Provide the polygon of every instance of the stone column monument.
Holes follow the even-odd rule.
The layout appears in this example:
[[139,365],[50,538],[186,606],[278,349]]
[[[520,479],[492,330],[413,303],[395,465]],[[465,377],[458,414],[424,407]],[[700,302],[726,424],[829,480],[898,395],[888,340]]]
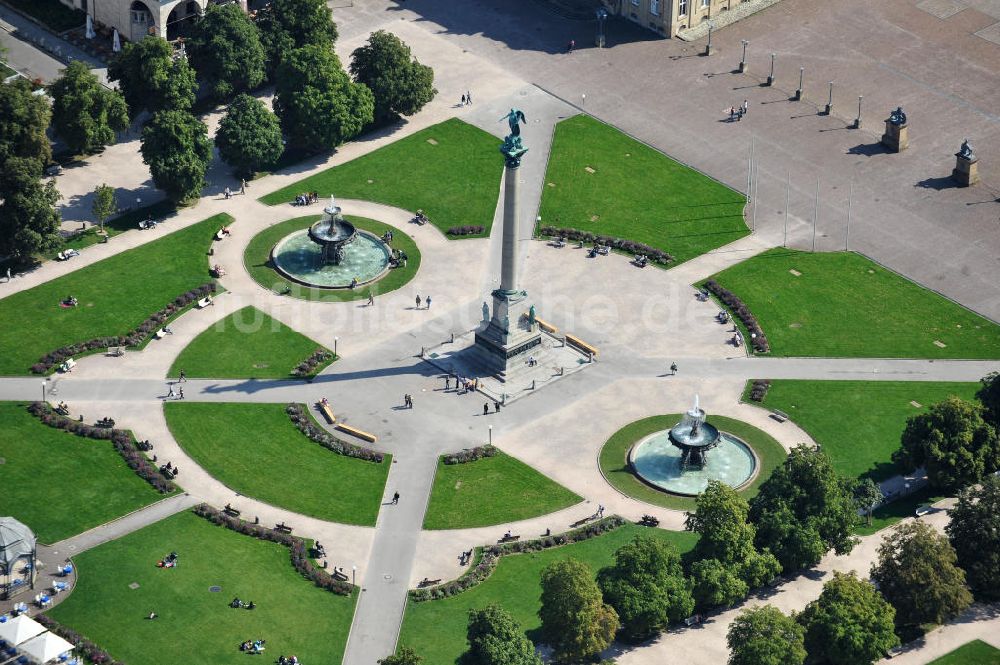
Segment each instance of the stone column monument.
[[509,122],[510,130],[499,150],[505,156],[502,253],[500,287],[492,292],[492,311],[487,303],[483,302],[483,320],[475,335],[475,347],[480,360],[498,380],[506,381],[521,368],[526,367],[531,350],[541,346],[541,333],[526,291],[518,288],[518,242],[519,230],[518,207],[518,172],[521,158],[528,150],[523,146],[520,134],[520,123],[526,121],[523,112],[518,109],[513,109],[503,118]]
[[968,139],[965,139],[960,148],[959,152],[955,153],[956,161],[956,165],[952,172],[952,179],[956,181],[960,186],[966,187],[974,185],[979,182],[978,167],[978,159],[974,154]]
[[885,132],[881,138],[881,144],[887,148],[890,152],[900,152],[908,147],[908,129],[907,118],[901,107],[897,107],[897,109],[891,112],[889,118],[885,120]]

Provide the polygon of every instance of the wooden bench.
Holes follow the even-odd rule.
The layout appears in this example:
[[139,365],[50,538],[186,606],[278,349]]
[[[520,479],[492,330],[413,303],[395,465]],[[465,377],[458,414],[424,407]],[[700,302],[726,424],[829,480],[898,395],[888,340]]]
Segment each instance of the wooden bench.
[[329,424],[336,424],[336,418],[333,411],[329,404],[321,401],[317,403],[317,407]]
[[76,362],[73,358],[69,358],[63,362],[60,366],[60,371],[66,373],[70,372],[76,366]]
[[125,346],[114,346],[107,348],[107,356],[114,357],[121,357],[125,355]]
[[233,517],[238,517],[241,515],[241,511],[232,507],[228,503],[225,507],[223,512],[227,515]]
[[511,542],[515,542],[520,539],[520,535],[506,535],[497,541],[501,544]]
[[778,410],[772,410],[772,417],[779,422],[784,422],[790,419],[788,414],[782,411]]
[[213,300],[211,296],[206,296],[197,302],[197,309],[201,309],[214,304]]
[[599,352],[597,348],[587,343],[575,336],[567,333],[565,336],[565,342],[587,353],[597,356]]
[[336,429],[343,432],[372,443],[377,442],[377,436],[371,433],[350,426],[344,423],[336,423]]
[[275,525],[274,531],[286,534],[292,534],[293,529],[282,522]]
[[441,579],[433,579],[425,578],[419,582],[418,585],[419,588],[425,588],[423,587],[433,586],[441,583]]

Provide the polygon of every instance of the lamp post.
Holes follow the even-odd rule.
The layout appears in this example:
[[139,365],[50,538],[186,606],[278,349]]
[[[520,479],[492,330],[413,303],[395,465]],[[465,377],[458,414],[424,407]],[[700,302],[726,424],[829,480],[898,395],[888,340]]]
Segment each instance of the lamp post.
[[739,73],[746,73],[748,69],[746,58],[746,52],[749,41],[745,39],[741,40],[742,48],[742,57],[741,61],[739,65]]
[[356,575],[357,567],[356,565],[352,565],[352,585],[356,586]]
[[339,338],[335,336],[334,341],[334,355],[336,356],[338,355],[337,351]]
[[800,73],[799,84],[794,97],[794,101],[801,101],[803,94],[803,85],[804,71],[804,67],[800,67]]
[[596,46],[602,49],[605,45],[605,33],[604,29],[605,23],[608,13],[605,8],[601,7],[596,10],[597,26]]
[[46,383],[45,381],[41,384],[42,390],[42,402],[44,403],[46,400]]
[[767,78],[766,85],[768,86],[772,86],[774,81],[774,67],[776,54],[771,52],[770,58],[771,56],[770,72]]
[[488,427],[489,437],[488,441],[491,446],[492,444],[492,437],[493,425],[489,425]]
[[825,107],[824,111],[825,115],[831,115],[833,106],[832,99],[834,83],[831,81],[829,84],[829,93],[828,102]]
[[586,95],[584,92],[581,96],[582,103],[580,107],[585,108],[586,99]]
[[853,129],[860,129],[862,126],[862,120],[861,116],[862,106],[862,102],[863,96],[859,94],[858,99],[858,113],[853,125]]
[[714,28],[714,22],[710,20],[708,22],[708,36],[706,48],[704,54],[706,56],[710,56],[712,53],[712,32]]

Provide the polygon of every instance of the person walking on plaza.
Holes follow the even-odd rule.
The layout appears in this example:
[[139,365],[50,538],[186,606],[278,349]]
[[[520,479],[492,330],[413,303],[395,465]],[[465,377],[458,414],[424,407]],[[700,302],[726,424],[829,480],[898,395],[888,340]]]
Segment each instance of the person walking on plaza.
[[392,497],[392,502],[391,500],[392,505],[398,505],[400,495],[398,491],[395,491]]
[[174,397],[175,395],[174,391],[173,384],[168,384],[168,392],[167,397],[170,398]]
[[446,375],[445,380],[445,389],[446,391],[450,390],[450,377]]
[[179,377],[178,381],[179,383],[187,381],[186,380],[186,372],[182,369],[179,373]]
[[430,296],[427,296],[426,299],[426,308],[429,309],[430,309],[432,301]]
[[466,94],[466,102],[468,105],[472,105],[471,91],[467,91]]
[[483,415],[485,416],[489,414],[489,407],[488,403],[484,403],[483,408]]
[[421,305],[421,298],[418,293],[415,299],[416,307],[416,309],[420,309]]
[[744,99],[744,100],[742,104],[743,115],[747,114],[748,110],[748,103],[747,99]]
[[464,107],[466,104],[466,95],[463,93],[461,97],[461,100],[460,105]]
[[374,297],[372,292],[369,293],[368,302],[368,306],[373,306],[374,304]]
[[500,409],[500,402],[496,401],[494,401],[494,413],[498,413]]
[[676,363],[672,363],[670,367],[671,373],[671,375],[676,375],[678,368],[678,367]]
[[184,394],[183,387],[179,387],[179,391],[178,398],[182,400],[184,399]]

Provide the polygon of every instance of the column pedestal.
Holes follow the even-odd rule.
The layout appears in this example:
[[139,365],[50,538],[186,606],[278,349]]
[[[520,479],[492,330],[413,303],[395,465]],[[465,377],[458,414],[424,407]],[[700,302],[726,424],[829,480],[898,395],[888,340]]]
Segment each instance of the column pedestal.
[[956,155],[956,165],[952,172],[951,176],[960,186],[965,187],[971,186],[977,184],[980,179],[978,173],[978,158],[973,157],[972,159],[965,158],[960,155]]
[[908,124],[898,125],[887,120],[885,122],[885,132],[881,138],[880,143],[892,152],[900,152],[908,147]]

